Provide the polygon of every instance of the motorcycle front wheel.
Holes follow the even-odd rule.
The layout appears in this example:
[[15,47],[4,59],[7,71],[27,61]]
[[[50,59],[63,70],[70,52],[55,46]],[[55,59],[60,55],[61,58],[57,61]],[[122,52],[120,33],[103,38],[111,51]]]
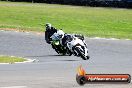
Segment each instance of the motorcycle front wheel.
[[52,48],[60,55],[66,55],[66,50],[64,49],[63,48],[61,45],[52,45]]
[[88,56],[85,56],[84,52],[79,49],[81,48],[77,47],[75,49],[79,55],[83,60],[87,60],[91,57]]

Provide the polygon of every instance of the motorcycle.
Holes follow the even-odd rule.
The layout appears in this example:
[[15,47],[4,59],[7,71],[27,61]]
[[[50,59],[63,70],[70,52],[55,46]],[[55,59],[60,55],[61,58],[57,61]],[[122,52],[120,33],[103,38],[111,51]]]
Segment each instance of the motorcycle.
[[68,48],[74,55],[75,56],[81,57],[83,60],[88,60],[90,58],[88,54],[88,51],[86,43],[84,42],[85,41],[78,38],[79,37],[71,36],[73,38],[69,39],[71,40],[67,42],[67,46]]
[[71,56],[72,55],[68,48],[61,45],[59,37],[57,33],[55,33],[50,37],[52,41],[51,42],[52,47],[58,54],[63,55],[67,55]]

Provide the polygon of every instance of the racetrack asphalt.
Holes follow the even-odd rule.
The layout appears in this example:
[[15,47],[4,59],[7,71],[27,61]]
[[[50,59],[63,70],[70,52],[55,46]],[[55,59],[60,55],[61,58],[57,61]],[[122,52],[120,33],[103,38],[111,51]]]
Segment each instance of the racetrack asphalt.
[[[50,45],[46,44],[46,43],[44,39],[44,35],[39,35],[32,33],[17,32],[9,31],[0,31],[0,55],[6,55],[15,56],[39,60],[38,62],[19,64],[0,64],[0,88],[53,88],[81,88],[79,87],[81,86],[76,83],[76,75],[78,66],[82,65],[82,66],[86,71],[87,73],[92,74],[90,73],[99,74],[104,74],[102,73],[108,74],[112,73],[113,74],[124,74],[126,73],[132,75],[132,40],[114,40],[96,39],[92,39],[86,38],[86,42],[88,46],[90,58],[89,60],[83,60],[79,57],[71,56],[60,56],[52,49]],[[86,88],[132,88],[132,83],[128,84],[87,84],[81,87]]]

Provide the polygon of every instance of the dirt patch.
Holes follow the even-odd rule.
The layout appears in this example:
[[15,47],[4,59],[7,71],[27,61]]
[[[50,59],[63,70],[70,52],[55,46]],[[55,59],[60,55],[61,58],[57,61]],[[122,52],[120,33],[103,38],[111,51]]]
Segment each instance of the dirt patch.
[[0,28],[0,30],[9,31],[15,31],[20,32],[31,33],[39,35],[43,35],[44,33],[45,32],[41,32],[29,31],[22,30],[10,28]]

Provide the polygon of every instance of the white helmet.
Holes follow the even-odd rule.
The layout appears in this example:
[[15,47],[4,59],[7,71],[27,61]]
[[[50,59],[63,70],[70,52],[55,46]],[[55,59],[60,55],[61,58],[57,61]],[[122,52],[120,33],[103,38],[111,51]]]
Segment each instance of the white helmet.
[[58,38],[61,39],[63,38],[65,33],[61,30],[58,30],[57,33]]
[[45,24],[46,28],[51,29],[52,25],[50,23],[46,23],[46,26]]

